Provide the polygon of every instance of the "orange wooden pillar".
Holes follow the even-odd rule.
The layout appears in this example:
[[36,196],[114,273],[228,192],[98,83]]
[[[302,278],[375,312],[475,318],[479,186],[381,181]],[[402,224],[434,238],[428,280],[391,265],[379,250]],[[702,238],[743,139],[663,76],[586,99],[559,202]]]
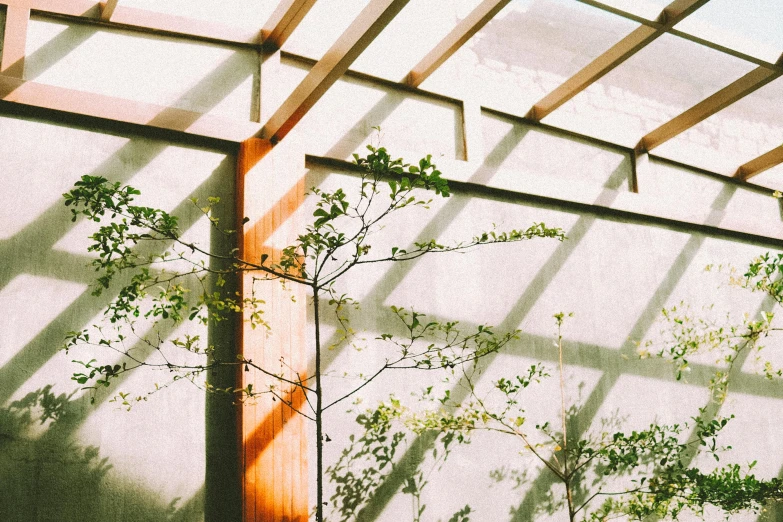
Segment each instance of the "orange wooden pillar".
[[[242,443],[243,495],[243,522],[308,522],[308,501],[306,419],[294,411],[281,400],[268,393],[242,406],[240,418]],[[283,143],[273,148],[269,141],[252,138],[241,144],[237,162],[238,219],[250,218],[243,228],[240,253],[245,260],[258,261],[263,254],[269,255],[269,263],[278,260],[282,248],[293,243],[300,230],[301,213],[296,212],[304,198],[304,154],[287,149]],[[252,329],[246,313],[241,332],[241,347],[243,355],[265,369],[291,377],[298,371],[303,378],[306,367],[305,338],[307,295],[304,288],[287,282],[285,289],[278,281],[252,281],[261,274],[248,273],[243,276],[242,287],[243,297],[254,296],[265,301],[263,319],[269,323],[271,329],[260,327]],[[251,368],[241,372],[242,387],[252,384],[254,390],[265,391],[274,386],[273,391],[298,409],[305,410],[307,406],[303,392]]]

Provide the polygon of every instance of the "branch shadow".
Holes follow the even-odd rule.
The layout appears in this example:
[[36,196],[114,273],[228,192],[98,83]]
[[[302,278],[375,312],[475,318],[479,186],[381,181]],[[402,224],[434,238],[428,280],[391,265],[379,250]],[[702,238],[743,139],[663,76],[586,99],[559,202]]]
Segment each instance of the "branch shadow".
[[95,522],[108,520],[133,522],[197,522],[201,516],[203,499],[198,495],[180,506],[179,498],[167,503],[157,493],[125,482],[111,473],[112,465],[107,457],[102,457],[100,447],[82,445],[70,434],[70,429],[60,430],[60,426],[71,424],[81,408],[72,402],[72,396],[52,393],[52,385],[47,385],[0,409],[0,472],[4,478],[4,487],[0,489],[0,519],[9,522],[27,522],[34,520],[57,522]]

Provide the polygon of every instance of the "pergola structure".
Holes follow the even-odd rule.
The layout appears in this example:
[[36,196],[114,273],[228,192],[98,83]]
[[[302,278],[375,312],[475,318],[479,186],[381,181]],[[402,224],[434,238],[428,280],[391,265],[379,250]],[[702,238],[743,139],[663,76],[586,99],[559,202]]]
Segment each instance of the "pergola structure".
[[[123,100],[23,81],[27,27],[31,14],[50,15],[74,21],[109,25],[133,31],[190,37],[213,42],[250,46],[266,51],[280,50],[316,1],[281,1],[261,30],[256,32],[220,24],[122,6],[119,1],[96,2],[84,1],[8,0],[2,65],[2,101],[155,127],[233,142],[257,138],[277,143],[341,76],[350,72],[350,66],[375,38],[406,5],[409,1],[370,2],[349,26],[274,114],[261,125],[248,122],[242,124],[192,112],[129,103]],[[677,29],[677,24],[710,0],[683,0],[670,3],[652,20],[602,2],[584,0],[583,3],[639,23],[637,28],[529,108],[524,118],[537,123],[664,34],[673,35],[744,60],[755,65],[754,69],[638,139],[638,144],[633,148],[635,157],[649,152],[778,78],[783,72],[781,60],[771,62]],[[431,74],[508,4],[510,0],[486,0],[481,2],[399,81],[399,85],[418,89]],[[778,146],[735,167],[734,177],[747,180],[783,162],[783,152]]]
[[[470,162],[481,138],[475,128],[476,111],[489,110],[558,135],[579,138],[627,153],[631,159],[633,192],[645,193],[637,175],[651,157],[719,177],[731,177],[740,186],[754,183],[754,177],[783,164],[783,145],[773,146],[754,157],[740,158],[719,173],[677,157],[677,153],[655,154],[667,144],[783,76],[783,57],[773,61],[681,27],[683,22],[719,0],[675,0],[652,15],[650,10],[617,7],[624,3],[577,0],[583,9],[602,11],[625,20],[636,27],[529,106],[520,106],[515,114],[483,103],[481,97],[467,92],[463,99],[428,87],[428,81],[445,63],[507,8],[513,7],[515,0],[472,0],[469,11],[425,55],[405,57],[413,64],[408,73],[396,80],[352,69],[353,64],[408,5],[427,3],[414,0],[369,0],[322,56],[302,56],[288,51],[286,44],[316,4],[317,0],[280,0],[259,30],[188,17],[187,11],[177,14],[150,11],[123,5],[123,0],[0,0],[6,11],[0,78],[0,99],[5,106],[35,109],[84,118],[113,121],[238,146],[237,215],[251,217],[251,225],[244,230],[243,255],[251,258],[274,252],[263,244],[274,233],[295,237],[297,224],[288,219],[304,199],[304,180],[296,181],[283,197],[266,200],[258,194],[258,181],[245,178],[261,166],[266,173],[304,167],[304,156],[275,153],[279,145],[340,78],[353,77],[397,91],[452,102],[461,106],[465,157],[454,162]],[[301,64],[309,70],[271,114],[258,110],[245,121],[62,87],[26,79],[25,71],[28,25],[32,16],[153,35],[176,37],[259,51],[261,65],[283,59]],[[684,110],[646,132],[630,136],[623,143],[606,139],[599,130],[570,128],[549,116],[557,115],[612,71],[624,68],[627,62],[661,38],[677,38],[738,60],[751,71],[729,81]],[[308,520],[306,447],[304,422],[283,405],[274,408],[259,406],[245,407],[241,426],[244,478],[244,516],[247,521]],[[303,336],[306,318],[302,307],[281,296],[273,297],[276,318],[287,318],[291,333],[270,346],[263,336],[246,329],[243,333],[243,349],[256,360],[275,360],[282,354],[306,368]],[[305,399],[293,397],[295,405]]]

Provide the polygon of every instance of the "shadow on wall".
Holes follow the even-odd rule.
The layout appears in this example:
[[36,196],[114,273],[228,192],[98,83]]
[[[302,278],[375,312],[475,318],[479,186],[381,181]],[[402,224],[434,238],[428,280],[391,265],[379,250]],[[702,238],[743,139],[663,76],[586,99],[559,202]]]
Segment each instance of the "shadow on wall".
[[[61,391],[63,382],[50,375],[54,366],[45,367],[57,355],[66,331],[80,328],[98,314],[112,296],[109,292],[97,300],[87,289],[49,321],[0,366],[0,495],[0,520],[4,522],[71,521],[157,521],[196,522],[204,520],[205,498],[213,497],[213,502],[207,502],[207,512],[222,512],[221,516],[209,520],[226,521],[227,505],[237,504],[236,461],[225,456],[236,454],[234,409],[216,399],[207,401],[206,421],[194,417],[193,423],[206,422],[208,484],[202,486],[203,476],[177,476],[177,470],[162,464],[139,462],[142,467],[173,475],[171,480],[192,483],[199,493],[173,502],[145,484],[121,478],[123,474],[102,457],[98,447],[80,445],[77,433],[109,394],[99,394],[94,406],[84,399],[52,392],[56,385]],[[9,262],[0,267],[0,290],[20,274],[44,274],[47,278],[89,284],[93,277],[88,265],[90,257],[52,248],[76,226],[70,221],[67,210],[58,200],[12,236],[0,241],[0,253],[5,252]],[[203,172],[189,172],[188,184],[180,184],[182,201],[174,202],[173,212],[180,216],[183,231],[195,226],[200,215],[188,198],[218,195],[230,202],[233,189],[234,158],[228,155]],[[128,142],[89,173],[124,182],[148,169],[153,161],[178,148],[150,139],[132,137]],[[27,390],[43,387],[20,398],[18,391],[30,377],[44,373],[46,379]],[[99,439],[124,440],[110,424],[102,424]],[[210,334],[225,341],[219,348],[224,351],[233,349],[233,337],[213,330]],[[16,329],[30,328],[25,319],[36,312],[26,312],[10,322]],[[225,220],[233,220],[232,205],[225,205]],[[65,126],[40,124],[40,129],[65,129]],[[56,302],[39,304],[55,308]],[[199,454],[191,457],[201,460],[206,456]],[[1,349],[16,349],[13,344]]]
[[[52,386],[47,385],[0,409],[0,474],[3,478],[3,486],[0,490],[0,520],[7,522],[35,522],[149,521],[194,522],[201,519],[203,501],[201,492],[183,505],[177,498],[168,505],[161,503],[155,493],[141,490],[137,485],[124,484],[106,476],[112,466],[107,457],[101,457],[100,447],[79,445],[67,434],[71,432],[69,425],[82,420],[79,402],[64,394],[56,395],[51,392]],[[45,433],[35,436],[42,428],[46,429]]]

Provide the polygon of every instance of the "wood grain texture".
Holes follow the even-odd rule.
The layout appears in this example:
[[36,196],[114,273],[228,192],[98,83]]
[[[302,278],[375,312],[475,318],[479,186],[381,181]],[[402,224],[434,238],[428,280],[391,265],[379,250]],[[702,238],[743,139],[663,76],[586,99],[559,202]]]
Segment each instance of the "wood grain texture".
[[[301,389],[286,385],[253,369],[242,373],[242,386],[252,385],[258,391],[273,389],[274,394],[266,394],[242,407],[241,434],[243,442],[243,522],[308,522],[306,419],[290,408],[300,409],[306,402]],[[267,244],[273,235],[287,244],[293,243],[300,228],[298,211],[304,199],[304,156],[279,152],[269,141],[253,138],[241,143],[237,161],[239,222],[246,216],[251,220],[245,225],[240,252],[245,259],[257,261],[265,253],[271,263],[280,260],[281,249]],[[244,356],[270,371],[283,372],[287,378],[295,378],[298,372],[303,378],[307,359],[305,350],[306,296],[303,288],[289,284],[285,288],[277,281],[253,283],[253,272],[243,277],[242,291],[244,297],[254,296],[265,301],[263,318],[270,324],[271,330],[260,327],[253,329],[246,316],[241,333],[241,348]],[[278,187],[286,186],[287,190],[272,190],[272,185]]]
[[745,181],[771,168],[783,163],[783,145],[773,149],[746,163],[739,167],[734,177],[741,179]]
[[454,27],[451,32],[438,43],[408,74],[407,83],[412,86],[417,87],[474,35],[511,1],[509,0],[485,0]]
[[296,28],[313,6],[317,0],[282,0],[271,16],[262,30],[264,46],[274,49],[279,49],[291,35]]
[[649,133],[641,141],[641,147],[645,150],[649,151],[699,123],[726,107],[752,93],[777,78],[783,73],[760,66],[730,84],[662,125]]

